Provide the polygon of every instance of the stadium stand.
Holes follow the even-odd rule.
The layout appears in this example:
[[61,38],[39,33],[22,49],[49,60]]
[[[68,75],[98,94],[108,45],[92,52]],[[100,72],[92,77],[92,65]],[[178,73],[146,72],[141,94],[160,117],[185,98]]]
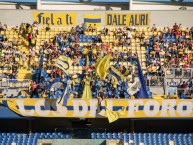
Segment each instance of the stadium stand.
[[187,145],[192,144],[193,141],[192,134],[181,134],[163,133],[101,133],[97,132],[99,133],[92,133],[91,136],[92,139],[106,139],[115,140],[119,139],[124,141],[126,143],[137,145],[141,144],[139,143],[146,145],[171,145],[172,143],[176,145],[176,144]]
[[70,139],[70,135],[61,133],[62,132],[59,132],[55,133],[57,132],[52,133],[48,132],[46,133],[43,132],[39,133],[32,133],[28,134],[20,133],[0,133],[0,140],[1,138],[0,144],[3,145],[10,145],[12,143],[16,143],[18,145],[37,145],[38,138],[39,139]]
[[[192,79],[193,73],[193,27],[183,27],[182,24],[174,23],[173,27],[158,27],[154,23],[150,28],[148,20],[145,27],[115,27],[112,21],[112,28],[101,21],[107,18],[108,12],[100,16],[100,25],[106,27],[100,27],[84,23],[80,25],[78,15],[71,13],[72,17],[66,12],[62,13],[67,23],[73,17],[77,26],[70,25],[70,27],[55,27],[56,23],[45,25],[49,19],[54,18],[51,11],[45,13],[29,11],[33,20],[32,24],[25,22],[18,26],[12,27],[8,26],[2,22],[0,26],[0,82],[4,92],[10,93],[13,89],[16,92],[10,95],[4,94],[0,100],[0,145],[50,145],[53,143],[47,143],[52,141],[59,145],[63,144],[68,145],[76,144],[83,145],[90,144],[95,145],[99,145],[99,140],[104,142],[108,145],[193,145],[192,105],[193,89]],[[112,68],[108,67],[108,74],[102,80],[97,71],[97,66],[100,60],[106,56],[110,66],[115,67],[121,75],[117,73],[117,78],[112,75]],[[164,93],[156,96],[151,90],[150,86],[155,86],[155,89],[159,94],[158,87],[165,91],[167,75],[181,80],[175,84],[177,88],[173,93]],[[72,68],[69,63],[66,59],[64,65],[71,69],[67,73],[55,64],[64,56],[72,61]],[[137,84],[136,78],[145,78],[146,84],[141,81]],[[140,96],[140,88],[144,88],[146,95]],[[135,17],[143,15],[139,21],[146,15],[150,17],[150,14],[139,14]],[[110,17],[119,17],[119,13],[115,14],[111,14]],[[87,19],[81,12],[81,21]],[[44,24],[44,26],[35,21],[36,18]],[[131,95],[128,92],[128,88],[135,93]],[[89,97],[84,99],[84,94]],[[99,17],[95,17],[97,21]]]
[[[19,27],[10,28],[5,25],[0,25],[1,31],[1,76],[2,80],[13,79],[32,79],[34,82],[37,78],[36,76],[39,72],[40,55],[44,54],[44,61],[43,68],[41,71],[41,89],[43,90],[48,83],[55,78],[58,77],[64,81],[69,79],[65,78],[62,71],[54,66],[54,62],[62,53],[73,60],[73,68],[70,72],[69,76],[72,94],[71,97],[80,98],[82,90],[82,71],[84,71],[86,62],[85,54],[88,54],[90,62],[89,66],[91,70],[95,70],[95,64],[99,57],[103,57],[107,54],[112,54],[112,58],[110,64],[115,66],[119,71],[123,71],[124,67],[129,70],[130,73],[127,77],[130,83],[133,83],[133,78],[137,75],[136,70],[136,59],[138,54],[147,83],[158,85],[157,79],[163,82],[164,70],[165,67],[172,68],[192,68],[192,48],[193,28],[186,28],[176,22],[172,28],[167,27],[161,28],[157,28],[155,24],[152,27],[140,28],[118,27],[120,28],[100,28],[84,25],[68,28],[53,28],[49,26],[41,29],[35,21],[32,25],[25,23],[21,24]],[[118,85],[113,83],[110,75],[107,79],[102,81],[97,78],[92,80],[93,96],[95,98],[99,92],[104,92],[104,95],[109,98],[120,98],[121,94],[124,94],[125,99],[131,97],[124,92],[123,85]],[[52,90],[45,96],[49,98],[59,98],[62,90]],[[153,93],[148,90],[148,93],[151,99]],[[181,75],[181,73],[176,69],[176,75]],[[92,76],[95,77],[95,71],[92,71]],[[181,93],[177,98],[182,98]],[[50,95],[50,92],[54,92],[54,95]],[[185,92],[186,96],[191,92]],[[172,74],[172,70],[167,72]],[[190,73],[185,74],[189,77]],[[29,75],[31,71],[33,75]]]
[[[98,132],[94,133],[95,132],[91,133],[91,139],[100,139],[117,140],[121,140],[122,142],[131,144],[136,145],[142,144],[147,145],[173,145],[171,144],[180,145],[192,145],[193,141],[193,135],[190,133],[183,134],[177,133],[119,133],[113,132],[115,133],[108,133],[104,132],[102,133]],[[0,133],[0,137],[1,141],[0,140],[1,145],[10,145],[11,143],[15,143],[18,145],[37,145],[38,139],[48,140],[51,139],[70,139],[72,138],[71,134],[66,134],[59,132],[52,132],[54,133],[49,132],[45,133],[46,132],[41,132],[39,133],[32,133],[28,134],[20,133]]]

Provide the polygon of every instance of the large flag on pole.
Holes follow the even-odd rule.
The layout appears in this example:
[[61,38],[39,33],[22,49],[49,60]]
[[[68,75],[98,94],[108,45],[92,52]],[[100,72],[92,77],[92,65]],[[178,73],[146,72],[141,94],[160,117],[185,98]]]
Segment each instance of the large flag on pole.
[[[84,88],[82,96],[82,99],[92,99],[92,95],[90,83],[90,79],[89,74],[87,69],[86,72],[84,82]],[[87,56],[86,67],[90,66],[89,65],[89,58],[87,54]]]
[[38,75],[38,79],[37,79],[36,83],[41,83],[41,73],[43,65],[44,59],[44,55],[42,54],[41,53],[40,58],[39,71]]
[[90,79],[87,73],[86,75],[85,82],[83,83],[85,83],[83,92],[82,97],[82,99],[92,99],[92,94],[90,84],[90,80],[88,79]]
[[29,98],[30,96],[30,92],[28,88],[23,88],[25,89],[19,89],[18,93],[19,92],[17,95],[17,96],[21,96]]
[[141,84],[141,86],[139,90],[139,97],[142,98],[149,98],[146,87],[146,83],[141,69],[140,63],[138,58],[137,56],[137,61],[138,73],[138,77]]
[[[72,61],[69,57],[63,56],[61,56],[56,60],[55,65],[57,67],[58,67],[66,73],[64,74],[67,74],[68,76],[70,69],[71,71],[72,65]],[[69,89],[67,89],[65,82],[64,84],[64,90],[63,94],[58,103],[64,106],[66,106],[67,102],[68,99],[70,94]]]
[[111,55],[110,57],[110,55],[106,55],[104,58],[100,59],[99,60],[96,64],[96,72],[100,79],[105,79],[109,68],[110,62]]
[[72,60],[69,58],[65,56],[61,56],[56,60],[55,65],[55,66],[61,68],[59,69],[63,70],[67,75],[72,67]]
[[124,65],[123,68],[122,73],[124,76],[128,76],[130,72],[129,73],[129,69],[127,69]]
[[119,83],[121,81],[126,81],[126,79],[124,75],[118,70],[114,67],[112,65],[109,69],[109,72],[113,77],[116,81],[117,82]]
[[58,77],[57,77],[52,80],[50,82],[45,88],[45,90],[49,89],[54,85],[57,83],[61,83],[61,79]]
[[62,106],[66,106],[67,105],[67,101],[69,97],[70,93],[68,87],[67,89],[66,84],[64,84],[65,91],[64,92],[61,98],[58,103],[62,105]]

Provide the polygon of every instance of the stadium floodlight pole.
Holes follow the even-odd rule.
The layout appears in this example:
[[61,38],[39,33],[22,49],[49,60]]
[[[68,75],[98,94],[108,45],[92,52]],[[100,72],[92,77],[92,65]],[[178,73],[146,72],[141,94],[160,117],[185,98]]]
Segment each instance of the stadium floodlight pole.
[[41,0],[37,0],[37,10],[40,10],[41,8]]
[[133,0],[129,0],[129,10],[133,10]]

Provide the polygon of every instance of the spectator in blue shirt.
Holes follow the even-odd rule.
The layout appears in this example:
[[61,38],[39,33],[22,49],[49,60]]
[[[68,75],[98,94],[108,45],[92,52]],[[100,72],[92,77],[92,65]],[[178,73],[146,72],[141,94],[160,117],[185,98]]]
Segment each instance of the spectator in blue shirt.
[[186,99],[187,97],[184,91],[181,95],[182,100],[183,99]]

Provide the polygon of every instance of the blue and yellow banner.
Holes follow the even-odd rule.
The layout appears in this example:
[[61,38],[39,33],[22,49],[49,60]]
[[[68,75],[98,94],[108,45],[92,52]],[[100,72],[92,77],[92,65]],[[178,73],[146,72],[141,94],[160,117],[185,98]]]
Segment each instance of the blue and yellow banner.
[[47,26],[49,23],[49,26],[76,26],[76,12],[46,12],[34,11],[33,13],[34,21],[38,22],[39,25],[43,26]]
[[88,27],[89,25],[94,26],[95,23],[96,27],[100,27],[101,25],[101,15],[99,14],[84,14],[83,18],[84,16],[84,23],[86,23]]
[[69,57],[63,56],[58,56],[60,57],[56,60],[55,65],[55,66],[60,68],[62,70],[67,74],[68,74],[72,67],[72,61]]
[[125,81],[126,79],[122,73],[114,67],[112,65],[109,70],[109,74],[111,74],[116,80],[116,82]]
[[17,92],[19,92],[17,96],[27,97],[28,99],[30,96],[30,92],[29,88],[24,88],[26,89],[19,89],[19,91]]
[[150,13],[125,13],[127,14],[123,13],[107,13],[109,12],[105,13],[105,25],[108,26],[149,26],[150,24]]
[[[98,112],[98,103],[97,99],[68,99],[66,106],[62,106],[56,99],[32,99],[1,99],[0,102],[3,105],[19,115],[23,116],[34,117],[67,117],[71,118],[75,117],[82,118],[100,118],[106,116],[105,100],[102,101],[101,106],[101,110],[102,111]],[[161,100],[157,99],[134,99],[136,100],[128,99],[116,99],[118,100],[107,99],[108,106],[107,110],[117,111],[121,110],[124,106],[126,109],[125,113],[118,117],[123,118],[193,118],[193,100],[187,100],[189,99],[183,100],[165,99]]]

